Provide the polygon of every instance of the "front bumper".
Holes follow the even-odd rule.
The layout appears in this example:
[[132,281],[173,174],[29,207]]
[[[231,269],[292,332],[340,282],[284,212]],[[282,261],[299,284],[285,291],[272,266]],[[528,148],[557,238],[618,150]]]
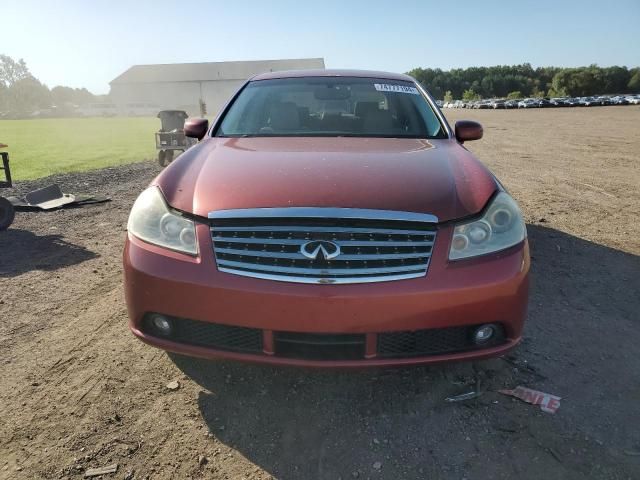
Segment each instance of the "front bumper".
[[[505,354],[520,341],[527,308],[529,259],[528,245],[526,241],[505,251],[468,260],[449,262],[447,258],[452,226],[440,227],[427,275],[423,278],[367,284],[337,285],[313,285],[279,282],[243,277],[220,272],[216,268],[209,228],[205,225],[197,225],[200,256],[194,258],[153,246],[128,234],[124,254],[125,291],[132,332],[144,342],[166,350],[193,356],[309,366],[350,367],[423,364],[447,361],[477,359]],[[381,358],[376,347],[378,335],[384,332],[399,332],[469,326],[499,322],[504,329],[504,342],[487,348],[403,358]],[[173,341],[150,334],[144,327],[144,319],[150,312],[215,324],[260,329],[263,341],[261,352],[248,353],[210,348]],[[274,346],[274,337],[279,332],[330,334],[364,334],[366,347],[362,358],[326,360],[282,357]]]

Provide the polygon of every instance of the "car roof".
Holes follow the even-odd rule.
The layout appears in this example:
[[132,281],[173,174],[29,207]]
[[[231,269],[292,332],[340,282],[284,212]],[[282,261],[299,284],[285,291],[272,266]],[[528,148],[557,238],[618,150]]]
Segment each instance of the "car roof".
[[313,77],[348,77],[371,78],[416,82],[413,78],[405,74],[401,74],[378,71],[343,69],[309,69],[307,70],[296,70],[269,72],[258,74],[249,79],[255,81],[273,79]]

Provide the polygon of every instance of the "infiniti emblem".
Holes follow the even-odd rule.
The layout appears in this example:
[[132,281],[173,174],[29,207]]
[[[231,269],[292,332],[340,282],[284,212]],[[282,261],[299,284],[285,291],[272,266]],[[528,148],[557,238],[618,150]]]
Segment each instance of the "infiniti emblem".
[[318,259],[321,253],[324,260],[330,260],[340,255],[340,247],[336,244],[330,241],[320,240],[316,240],[305,243],[301,246],[300,253],[307,258],[314,260]]

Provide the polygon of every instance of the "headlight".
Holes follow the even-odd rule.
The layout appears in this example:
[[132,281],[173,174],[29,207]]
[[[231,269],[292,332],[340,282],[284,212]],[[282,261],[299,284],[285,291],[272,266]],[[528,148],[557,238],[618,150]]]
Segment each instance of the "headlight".
[[506,192],[500,192],[493,200],[483,217],[477,220],[455,226],[449,255],[449,260],[456,260],[481,255],[505,249],[522,242],[526,236],[526,228],[520,211],[515,201]]
[[158,187],[152,186],[141,193],[133,205],[128,222],[128,231],[133,235],[145,241],[159,246],[193,255],[197,254],[197,245],[194,222],[169,209]]

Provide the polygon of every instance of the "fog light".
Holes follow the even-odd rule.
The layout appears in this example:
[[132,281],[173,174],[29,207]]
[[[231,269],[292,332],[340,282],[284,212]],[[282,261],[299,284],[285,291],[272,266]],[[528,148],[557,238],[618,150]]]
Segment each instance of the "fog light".
[[162,315],[158,314],[153,314],[150,319],[151,324],[156,332],[164,336],[168,336],[172,334],[172,329],[173,329],[171,321],[166,317]]
[[492,325],[482,325],[475,330],[474,336],[474,340],[476,344],[482,344],[487,342],[494,337],[495,331],[495,327]]

